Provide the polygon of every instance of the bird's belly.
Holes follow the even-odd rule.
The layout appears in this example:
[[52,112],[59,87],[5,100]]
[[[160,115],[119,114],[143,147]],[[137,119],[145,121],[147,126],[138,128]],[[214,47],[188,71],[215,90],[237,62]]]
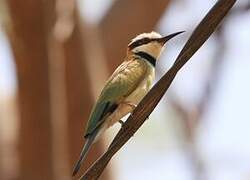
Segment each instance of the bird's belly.
[[121,103],[115,111],[109,116],[105,122],[106,128],[108,128],[117,122],[122,118],[128,114],[129,113],[133,111],[133,107],[128,105],[124,103]]
[[[134,108],[130,105],[129,104],[132,104],[137,105],[147,93],[149,90],[152,84],[154,77],[154,69],[152,69],[146,77],[132,93],[121,103],[120,103],[118,107],[107,119],[105,125],[106,127],[104,128],[107,128],[111,126],[122,118],[129,113],[133,111]],[[127,104],[125,103],[130,103],[128,104]]]

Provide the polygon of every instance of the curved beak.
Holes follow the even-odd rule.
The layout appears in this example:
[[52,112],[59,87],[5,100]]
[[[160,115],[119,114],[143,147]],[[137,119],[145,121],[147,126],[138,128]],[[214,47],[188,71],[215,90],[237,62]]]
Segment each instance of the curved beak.
[[171,39],[179,34],[183,33],[184,32],[186,31],[179,31],[181,32],[177,32],[166,36],[158,39],[156,40],[163,45],[169,40]]

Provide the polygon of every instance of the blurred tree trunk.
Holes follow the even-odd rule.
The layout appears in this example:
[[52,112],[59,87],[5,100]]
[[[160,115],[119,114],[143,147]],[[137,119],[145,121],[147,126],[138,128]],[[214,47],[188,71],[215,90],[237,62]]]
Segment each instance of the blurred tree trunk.
[[[3,163],[3,153],[1,149],[2,149],[3,142],[2,141],[2,137],[1,139],[2,135],[0,138],[0,179],[4,179],[4,175],[3,171],[4,173],[3,168],[4,168]],[[0,116],[1,118],[1,114]]]
[[133,38],[137,35],[144,32],[151,32],[155,27],[157,23],[162,16],[169,4],[171,0],[157,0],[153,1],[135,0],[116,0],[110,9],[100,23],[99,26],[101,37],[103,41],[104,49],[110,72],[111,72],[122,62],[126,52],[127,45],[130,41]]
[[51,135],[52,131],[51,126],[51,106],[49,88],[49,63],[47,43],[47,36],[49,32],[49,23],[46,19],[48,11],[51,7],[50,1],[37,0],[37,1],[30,0],[26,1],[22,1],[8,0],[11,22],[8,32],[15,58],[18,80],[18,93],[19,103],[20,125],[19,141],[20,163],[20,175],[18,179],[23,180],[48,180],[53,179],[53,172],[52,149]]
[[[67,103],[68,115],[69,139],[70,163],[72,168],[78,159],[82,146],[84,142],[84,132],[93,103],[93,96],[90,90],[90,80],[89,76],[88,71],[85,64],[86,59],[85,56],[83,43],[82,38],[82,33],[79,18],[76,14],[76,24],[72,35],[64,45],[66,61],[66,79],[67,97],[68,105]],[[91,164],[95,160],[101,155],[104,151],[100,142],[99,141],[92,149],[89,154],[87,160],[83,164],[82,170],[86,170]],[[102,177],[102,179],[108,179],[107,174]]]
[[[84,132],[93,103],[93,95],[91,91],[90,78],[88,73],[85,50],[88,50],[88,47],[86,47],[84,41],[83,37],[84,29],[76,7],[73,10],[73,16],[72,20],[73,26],[73,30],[71,34],[64,42],[62,46],[64,54],[65,61],[66,89],[67,113],[68,140],[71,172],[74,165],[78,159],[82,146],[84,143]],[[83,164],[82,170],[85,171],[91,164],[95,160],[99,157],[104,150],[102,145],[99,140],[95,145],[90,152],[86,160]],[[102,180],[109,179],[107,173],[102,176]]]

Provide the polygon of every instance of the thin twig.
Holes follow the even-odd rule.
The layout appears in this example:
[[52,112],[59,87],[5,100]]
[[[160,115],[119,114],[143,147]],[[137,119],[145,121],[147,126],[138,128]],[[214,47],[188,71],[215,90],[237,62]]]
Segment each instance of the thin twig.
[[168,71],[156,84],[143,99],[138,105],[118,133],[109,147],[106,153],[103,154],[86,172],[81,178],[81,180],[87,180],[98,179],[108,163],[114,155],[133,135],[137,131],[154,109],[161,99],[169,87],[175,77],[177,73],[192,56],[204,43],[210,36],[215,29],[236,1],[237,0],[219,0],[208,13],[196,28],[182,50],[176,60],[174,64]]

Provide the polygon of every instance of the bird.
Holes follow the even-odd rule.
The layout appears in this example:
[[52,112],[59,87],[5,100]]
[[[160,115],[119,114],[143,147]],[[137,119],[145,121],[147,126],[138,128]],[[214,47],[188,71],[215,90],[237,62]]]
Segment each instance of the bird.
[[117,122],[122,123],[121,118],[134,110],[137,105],[147,93],[151,86],[155,76],[155,70],[156,62],[164,48],[165,43],[177,35],[183,33],[184,31],[177,32],[163,37],[159,33],[152,31],[153,32],[139,34],[128,44],[126,56],[122,64],[117,68],[106,82],[96,102],[91,111],[84,135],[85,143],[80,154],[79,159],[75,165],[73,171],[72,176],[75,176],[79,170],[81,165],[93,143],[97,141],[97,140],[103,132]]

